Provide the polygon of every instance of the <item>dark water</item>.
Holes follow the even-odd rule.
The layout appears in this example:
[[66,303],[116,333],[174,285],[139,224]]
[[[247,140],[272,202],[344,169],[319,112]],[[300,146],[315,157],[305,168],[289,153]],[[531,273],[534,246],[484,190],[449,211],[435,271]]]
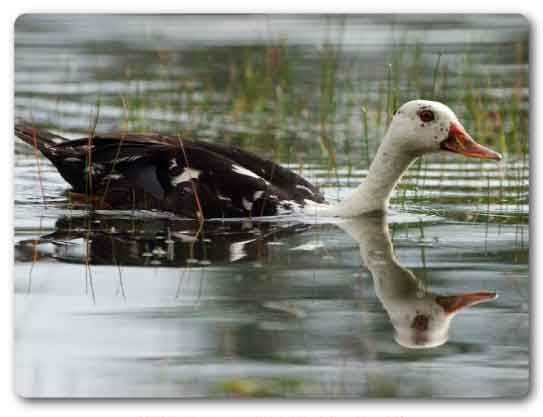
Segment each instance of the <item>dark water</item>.
[[[410,66],[416,59],[420,84],[400,78],[400,96],[432,92],[436,55],[448,69],[446,91],[440,77],[438,98],[450,100],[469,130],[492,140],[486,119],[469,118],[471,102],[455,90],[466,80],[462,62],[467,61],[483,107],[494,108],[520,90],[518,109],[507,108],[508,115],[517,112],[519,124],[504,123],[506,160],[499,164],[440,157],[427,158],[410,169],[395,196],[387,218],[367,217],[347,222],[296,215],[256,221],[210,221],[202,225],[157,212],[90,212],[69,207],[65,183],[48,161],[36,158],[29,146],[15,142],[15,371],[17,392],[25,396],[92,396],[197,397],[216,396],[354,397],[519,397],[529,389],[528,167],[526,150],[528,92],[525,21],[517,16],[353,16],[332,18],[291,16],[68,16],[25,16],[16,23],[15,78],[15,115],[76,138],[96,125],[97,130],[122,129],[179,132],[202,139],[235,143],[279,161],[321,186],[330,200],[345,197],[364,175],[387,120],[376,115],[387,96],[387,65],[404,49]],[[440,296],[482,292],[496,293],[498,298],[462,310],[448,323],[430,301]],[[405,346],[413,334],[412,317],[428,308],[432,312],[428,331],[417,335],[419,345],[448,340],[436,348],[411,349]],[[364,105],[371,120],[365,128],[360,115]],[[336,80],[329,95],[329,76]]]

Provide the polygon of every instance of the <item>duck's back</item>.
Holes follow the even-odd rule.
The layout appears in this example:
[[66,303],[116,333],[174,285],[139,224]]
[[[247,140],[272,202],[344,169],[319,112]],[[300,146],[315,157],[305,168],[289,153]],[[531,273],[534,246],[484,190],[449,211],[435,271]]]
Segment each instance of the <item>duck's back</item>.
[[172,211],[181,216],[210,218],[259,216],[274,215],[304,204],[306,200],[323,202],[324,198],[317,188],[297,174],[270,161],[232,146],[184,140],[179,137],[150,134],[117,134],[101,135],[69,141],[58,136],[23,125],[16,125],[16,134],[26,142],[38,148],[56,167],[67,182],[71,184],[75,197],[97,207],[117,209],[155,209]]

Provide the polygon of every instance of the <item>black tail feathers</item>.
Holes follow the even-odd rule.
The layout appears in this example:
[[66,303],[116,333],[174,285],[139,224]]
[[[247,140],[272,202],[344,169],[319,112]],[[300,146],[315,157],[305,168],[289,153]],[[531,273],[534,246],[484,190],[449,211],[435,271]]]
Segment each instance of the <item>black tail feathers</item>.
[[40,150],[45,156],[49,157],[50,155],[49,149],[66,141],[67,139],[45,130],[34,127],[31,123],[25,122],[16,122],[15,127],[15,135],[28,144]]

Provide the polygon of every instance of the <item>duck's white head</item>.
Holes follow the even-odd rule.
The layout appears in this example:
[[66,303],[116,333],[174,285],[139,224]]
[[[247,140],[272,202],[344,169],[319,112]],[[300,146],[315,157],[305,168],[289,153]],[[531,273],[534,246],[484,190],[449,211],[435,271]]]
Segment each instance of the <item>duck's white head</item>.
[[423,100],[413,100],[402,105],[395,113],[389,127],[387,139],[397,150],[417,156],[428,153],[443,151],[458,153],[469,157],[498,160],[502,158],[500,154],[477,143],[466,131],[453,111],[448,107],[440,102]]
[[366,212],[386,210],[392,191],[405,171],[416,158],[428,153],[443,152],[451,152],[474,158],[485,159],[502,160],[500,154],[477,143],[466,131],[452,110],[442,103],[424,100],[415,100],[403,104],[394,115],[389,126],[386,134],[379,147],[365,179],[351,194],[348,198],[321,211],[324,214],[345,217],[354,217]]

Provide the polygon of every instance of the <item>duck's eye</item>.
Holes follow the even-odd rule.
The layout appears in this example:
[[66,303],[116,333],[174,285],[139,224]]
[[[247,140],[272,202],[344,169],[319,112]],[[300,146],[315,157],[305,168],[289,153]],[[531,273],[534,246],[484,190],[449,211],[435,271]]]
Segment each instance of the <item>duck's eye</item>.
[[421,110],[423,111],[419,112],[419,118],[424,122],[430,122],[434,120],[435,118],[433,111],[429,110]]

